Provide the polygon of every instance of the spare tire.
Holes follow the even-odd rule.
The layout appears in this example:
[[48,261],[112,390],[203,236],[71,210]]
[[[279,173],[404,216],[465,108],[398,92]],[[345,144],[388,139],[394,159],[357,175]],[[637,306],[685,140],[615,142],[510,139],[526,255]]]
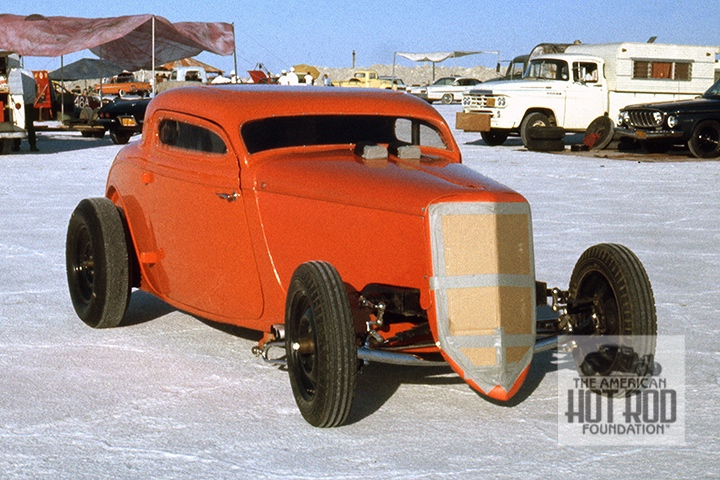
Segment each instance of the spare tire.
[[543,140],[529,139],[526,148],[530,151],[543,152],[558,151],[562,151],[566,148],[563,140]]
[[591,122],[586,130],[583,141],[583,144],[587,145],[590,150],[600,150],[606,148],[613,138],[615,133],[613,120],[606,116],[599,116]]
[[528,135],[529,139],[534,140],[561,140],[565,137],[565,132],[564,128],[555,126],[533,126],[528,128]]

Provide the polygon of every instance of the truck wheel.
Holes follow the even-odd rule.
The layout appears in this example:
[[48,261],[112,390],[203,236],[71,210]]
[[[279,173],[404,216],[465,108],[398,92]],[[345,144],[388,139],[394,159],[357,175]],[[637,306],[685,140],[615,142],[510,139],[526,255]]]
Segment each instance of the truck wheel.
[[454,98],[453,94],[449,93],[445,93],[441,98],[441,103],[444,104],[452,104],[454,100]]
[[116,144],[123,145],[128,143],[130,138],[133,135],[130,133],[120,132],[114,131],[110,131],[110,136],[113,143]]
[[689,149],[693,156],[697,158],[715,158],[720,156],[720,123],[714,120],[706,120],[699,123],[694,130],[688,144]]
[[534,112],[529,114],[522,120],[520,128],[520,132],[523,143],[526,147],[528,144],[528,140],[530,140],[528,129],[532,127],[545,127],[550,126],[550,122],[547,116],[538,112]]
[[333,266],[325,262],[313,261],[300,265],[293,274],[287,294],[285,321],[287,364],[294,397],[301,413],[307,422],[316,427],[332,427],[342,424],[348,416],[354,395],[358,368],[354,326],[347,292],[340,276]]
[[503,144],[507,139],[510,132],[504,131],[491,130],[486,132],[481,132],[481,136],[484,142],[489,146],[498,146]]
[[[610,376],[617,374],[644,377],[652,373],[657,323],[653,292],[646,272],[637,256],[627,247],[617,244],[598,244],[587,249],[580,257],[574,269],[570,280],[568,310],[574,319],[573,335],[577,345],[572,353],[581,376]],[[633,388],[616,392],[617,396],[624,396],[637,390]]]
[[603,115],[594,119],[589,125],[584,135],[583,144],[587,145],[590,150],[601,150],[606,148],[613,139],[615,131],[615,126],[613,120],[608,117]]
[[82,200],[75,209],[70,219],[67,233],[66,250],[66,266],[68,283],[71,299],[76,313],[85,323],[94,328],[116,327],[120,324],[127,308],[131,292],[130,261],[126,231],[121,214],[115,205],[107,198],[92,198]]

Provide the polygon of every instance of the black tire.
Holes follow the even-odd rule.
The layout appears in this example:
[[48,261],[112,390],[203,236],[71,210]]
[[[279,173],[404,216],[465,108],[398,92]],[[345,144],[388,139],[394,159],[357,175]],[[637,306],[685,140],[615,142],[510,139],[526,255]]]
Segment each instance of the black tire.
[[641,142],[642,147],[647,153],[656,154],[667,153],[672,147],[672,143],[665,141],[656,140],[654,141],[646,141]]
[[530,151],[542,152],[561,151],[565,150],[565,145],[563,140],[539,140],[529,139],[526,148]]
[[492,130],[485,132],[481,132],[481,136],[483,140],[487,145],[492,146],[498,146],[503,144],[507,139],[509,135],[509,132],[505,131]]
[[110,131],[110,136],[113,143],[116,144],[123,145],[128,143],[132,133],[121,132],[115,131]]
[[520,127],[520,132],[522,141],[525,146],[527,146],[530,139],[528,129],[532,127],[546,127],[551,126],[549,119],[546,115],[538,112],[534,112],[527,115],[522,121]]
[[107,198],[92,198],[82,200],[75,209],[70,219],[67,233],[66,250],[66,266],[68,283],[71,299],[76,313],[85,323],[94,328],[105,328],[119,326],[127,309],[131,292],[131,273],[128,236],[121,213],[115,205]]
[[349,414],[355,391],[358,366],[353,318],[346,289],[337,271],[329,263],[315,261],[301,264],[293,275],[287,294],[285,321],[287,364],[293,393],[300,412],[307,422],[316,427],[333,427],[342,424]]
[[534,126],[529,128],[528,129],[528,136],[530,140],[562,140],[565,136],[566,132],[565,132],[564,128],[555,126],[547,126],[543,127],[539,126]]
[[452,104],[454,101],[454,95],[451,93],[445,93],[441,98],[441,103],[444,104]]
[[594,119],[589,125],[584,135],[583,143],[588,146],[591,150],[600,150],[604,149],[609,145],[613,138],[615,133],[615,126],[613,120],[606,116],[601,116]]
[[696,126],[688,143],[688,147],[693,156],[697,158],[716,158],[720,156],[720,123],[714,120],[706,120],[701,122]]
[[[573,316],[573,335],[577,345],[573,353],[578,370],[582,376],[590,377],[595,376],[606,377],[616,375],[646,377],[652,373],[657,323],[653,292],[646,272],[637,256],[627,247],[617,244],[598,244],[587,249],[580,257],[572,273],[569,289],[569,311]],[[638,389],[632,388],[611,393],[615,396],[625,396]]]

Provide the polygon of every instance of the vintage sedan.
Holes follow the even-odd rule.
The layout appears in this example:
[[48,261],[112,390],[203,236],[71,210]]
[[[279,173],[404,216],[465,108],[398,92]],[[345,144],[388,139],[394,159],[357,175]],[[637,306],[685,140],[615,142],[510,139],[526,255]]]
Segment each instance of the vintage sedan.
[[[81,200],[69,220],[66,248],[67,276],[72,303],[79,317],[92,328],[121,325],[133,288],[140,288],[193,315],[262,332],[265,336],[252,350],[270,363],[286,365],[295,399],[303,418],[316,427],[342,425],[350,412],[359,371],[367,361],[406,365],[449,364],[473,389],[499,401],[509,400],[522,385],[535,352],[554,348],[569,332],[602,345],[596,352],[574,341],[569,344],[584,375],[651,374],[656,323],[651,283],[637,257],[625,246],[602,243],[588,248],[575,265],[568,290],[552,289],[536,281],[530,208],[524,196],[462,165],[460,151],[445,120],[428,103],[394,91],[237,85],[185,87],[163,92],[149,103],[142,139],[121,149],[110,168],[104,197]],[[646,340],[624,345],[637,335]]]
[[422,86],[416,86],[408,88],[407,92],[430,103],[438,101],[444,104],[449,104],[461,101],[463,94],[468,92],[482,81],[477,79],[468,77],[458,77],[453,76],[449,77],[444,77],[439,79],[430,85]]
[[619,113],[618,126],[614,132],[621,138],[631,138],[639,141],[649,153],[664,153],[674,145],[686,145],[695,158],[720,158],[720,80],[707,90],[702,96],[695,99],[632,105],[623,108]]
[[116,144],[127,144],[132,135],[142,132],[145,113],[151,98],[122,99],[118,98],[99,109],[93,124],[102,126],[105,130],[109,131],[112,142]]

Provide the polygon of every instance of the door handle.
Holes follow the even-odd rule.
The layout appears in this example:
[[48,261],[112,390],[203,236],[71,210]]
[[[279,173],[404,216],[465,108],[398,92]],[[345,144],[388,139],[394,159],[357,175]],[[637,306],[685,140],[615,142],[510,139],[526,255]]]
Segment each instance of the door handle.
[[219,198],[227,201],[230,202],[236,201],[240,195],[236,192],[234,190],[231,194],[227,193],[216,193],[216,194]]

